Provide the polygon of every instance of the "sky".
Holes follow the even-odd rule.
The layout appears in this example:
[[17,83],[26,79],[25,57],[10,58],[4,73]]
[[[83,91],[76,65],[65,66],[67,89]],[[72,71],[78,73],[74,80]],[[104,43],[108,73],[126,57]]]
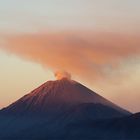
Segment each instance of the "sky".
[[0,2],[0,86],[1,84],[0,93],[0,108],[4,107],[26,94],[41,84],[49,80],[55,80],[54,73],[57,71],[66,71],[66,73],[70,73],[73,79],[78,81],[115,103],[133,112],[140,112],[140,104],[139,100],[140,96],[140,89],[139,85],[140,79],[140,10],[140,0],[84,0],[5,0]]

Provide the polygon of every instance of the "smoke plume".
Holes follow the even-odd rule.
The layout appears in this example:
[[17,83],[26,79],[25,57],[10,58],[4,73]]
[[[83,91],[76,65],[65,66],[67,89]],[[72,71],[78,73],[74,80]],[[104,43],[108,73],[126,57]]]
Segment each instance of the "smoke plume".
[[63,79],[64,78],[71,79],[71,74],[65,71],[56,71],[55,74],[56,79],[59,80]]
[[[42,64],[42,66],[48,67],[54,71],[64,69],[69,72],[70,71],[72,75],[77,75],[84,78],[88,79],[92,79],[101,78],[111,73],[113,69],[117,69],[122,61],[126,60],[132,57],[136,57],[140,55],[140,41],[138,35],[133,35],[109,33],[89,32],[70,32],[68,33],[48,33],[16,35],[7,35],[3,36],[3,40],[1,44],[1,49],[11,53],[15,54],[20,57]],[[63,75],[70,77],[68,73]],[[59,78],[59,73],[55,75]]]

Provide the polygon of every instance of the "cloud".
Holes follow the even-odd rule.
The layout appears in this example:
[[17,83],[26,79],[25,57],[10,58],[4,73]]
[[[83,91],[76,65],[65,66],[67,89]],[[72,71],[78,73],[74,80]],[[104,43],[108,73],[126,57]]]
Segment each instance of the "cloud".
[[1,49],[19,56],[25,59],[33,61],[42,64],[42,66],[51,68],[54,71],[65,69],[67,72],[71,72],[72,75],[78,76],[87,79],[101,79],[107,75],[114,69],[118,68],[121,62],[130,58],[136,57],[140,55],[140,41],[137,35],[119,34],[115,33],[95,32],[63,32],[59,33],[44,33],[32,34],[10,35],[6,35],[2,37],[5,43],[1,43]]

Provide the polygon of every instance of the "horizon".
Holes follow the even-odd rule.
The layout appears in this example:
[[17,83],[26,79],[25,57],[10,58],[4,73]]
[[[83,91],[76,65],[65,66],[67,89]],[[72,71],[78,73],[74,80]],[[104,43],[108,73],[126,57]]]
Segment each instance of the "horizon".
[[[0,108],[5,107],[31,91],[43,83],[49,80],[55,80],[54,73],[64,71],[64,75],[77,81],[114,103],[134,113],[136,112],[140,112],[140,104],[139,100],[140,96],[140,89],[139,85],[140,79],[140,22],[139,10],[140,1],[136,0],[120,0],[116,1],[92,0],[94,1],[86,0],[49,0],[45,1],[43,0],[29,1],[25,0],[20,1],[16,0],[10,1],[11,0],[0,1],[0,63],[1,67],[0,74]],[[62,77],[62,73],[56,75],[58,79]]]

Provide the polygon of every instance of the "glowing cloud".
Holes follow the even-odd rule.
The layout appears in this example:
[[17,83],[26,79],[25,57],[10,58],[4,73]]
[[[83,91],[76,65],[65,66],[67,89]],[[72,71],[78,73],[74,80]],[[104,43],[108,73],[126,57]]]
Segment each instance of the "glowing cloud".
[[72,75],[77,75],[84,78],[89,79],[101,78],[110,72],[108,70],[116,69],[119,65],[122,60],[126,60],[129,58],[139,56],[140,52],[140,41],[137,35],[118,34],[113,33],[85,32],[71,32],[67,33],[54,33],[42,34],[44,33],[36,34],[16,35],[2,36],[6,43],[1,45],[1,48],[11,53],[13,53],[23,58],[31,60],[41,64],[46,67],[48,67],[55,71],[58,69],[65,69],[66,71],[70,71]]
[[64,78],[71,79],[71,74],[65,71],[56,71],[55,74],[56,79],[59,80],[63,79]]

